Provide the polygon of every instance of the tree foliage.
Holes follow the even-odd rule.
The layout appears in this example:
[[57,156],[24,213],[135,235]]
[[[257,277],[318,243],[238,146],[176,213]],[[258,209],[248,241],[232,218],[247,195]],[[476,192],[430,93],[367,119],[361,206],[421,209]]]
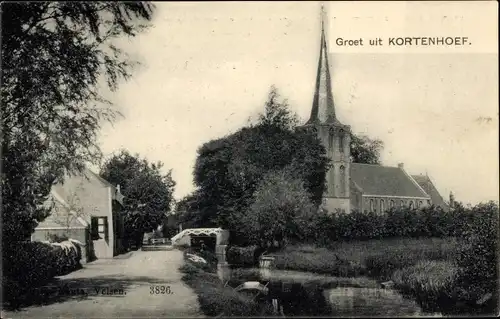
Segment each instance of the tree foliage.
[[167,213],[169,213],[173,202],[173,194],[175,183],[172,178],[171,170],[165,174],[161,172],[164,166],[163,162],[151,163],[145,158],[141,158],[138,154],[132,155],[127,150],[121,150],[119,153],[113,156],[104,163],[99,175],[114,185],[120,185],[121,192],[124,196],[125,226],[126,233],[131,237],[136,236],[142,238],[144,232],[150,231],[158,226]]
[[266,243],[277,241],[281,243],[301,239],[305,235],[304,231],[304,225],[307,220],[315,211],[315,207],[311,203],[308,195],[304,188],[304,182],[298,179],[293,176],[293,172],[286,169],[279,171],[273,171],[265,175],[254,194],[254,199],[248,210],[240,216],[241,220],[241,235],[245,234],[250,238],[251,242],[265,248]]
[[492,297],[485,311],[498,313],[498,241],[499,219],[499,210],[498,203],[492,202],[477,205],[469,209],[459,208],[464,211],[469,211],[471,215],[465,231],[463,232],[464,242],[457,257],[457,264],[461,269],[458,281],[460,286],[467,294],[466,299],[476,301],[485,295],[491,293]]
[[290,111],[286,101],[280,101],[276,89],[272,88],[269,94],[269,98],[257,124],[245,127],[231,135],[205,143],[198,151],[198,157],[195,165],[194,180],[197,187],[196,193],[184,202],[192,208],[196,209],[199,221],[206,222],[231,229],[235,228],[240,223],[238,213],[246,211],[254,199],[253,195],[263,177],[270,172],[277,171],[287,167],[297,179],[302,180],[310,200],[318,205],[324,190],[325,173],[328,167],[328,161],[324,148],[316,136],[303,130],[295,130],[295,115]]
[[381,165],[380,159],[380,155],[384,145],[382,140],[377,139],[373,139],[367,136],[363,135],[358,135],[351,133],[351,141],[350,145],[351,151],[351,158],[354,163],[373,164]]
[[114,45],[114,39],[124,36],[134,36],[146,27],[146,23],[151,20],[154,7],[148,3],[138,2],[90,2],[86,3],[68,2],[36,2],[18,3],[1,3],[2,36],[1,99],[2,107],[1,122],[2,162],[3,237],[4,243],[23,239],[32,232],[37,223],[45,218],[49,212],[40,205],[45,201],[53,183],[64,176],[64,172],[81,170],[86,162],[98,163],[101,153],[96,141],[98,131],[103,120],[112,121],[116,115],[108,101],[102,98],[99,88],[103,80],[111,90],[116,89],[120,79],[129,79],[132,63],[123,51]]

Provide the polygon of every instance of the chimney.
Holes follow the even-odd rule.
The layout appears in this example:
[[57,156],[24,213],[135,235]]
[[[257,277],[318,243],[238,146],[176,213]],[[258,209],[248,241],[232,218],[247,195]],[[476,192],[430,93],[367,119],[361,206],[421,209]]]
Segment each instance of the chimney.
[[398,163],[398,168],[403,169],[404,169],[404,163]]

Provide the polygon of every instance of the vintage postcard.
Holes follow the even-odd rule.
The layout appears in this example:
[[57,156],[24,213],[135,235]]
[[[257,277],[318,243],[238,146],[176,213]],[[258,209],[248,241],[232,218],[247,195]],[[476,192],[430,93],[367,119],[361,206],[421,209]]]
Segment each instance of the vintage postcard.
[[112,2],[39,2],[1,2],[1,138],[2,318],[325,317],[430,317],[498,315],[499,143],[498,3],[494,1]]

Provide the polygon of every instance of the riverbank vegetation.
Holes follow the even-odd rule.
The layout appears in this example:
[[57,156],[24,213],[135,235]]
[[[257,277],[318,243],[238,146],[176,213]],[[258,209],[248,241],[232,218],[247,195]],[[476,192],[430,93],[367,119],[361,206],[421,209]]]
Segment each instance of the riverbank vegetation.
[[[211,263],[197,262],[190,259],[188,254],[195,253],[189,249],[184,251],[184,256],[185,264],[179,269],[183,274],[182,280],[197,293],[201,311],[208,316],[221,316],[225,317],[242,316],[263,316],[272,314],[272,309],[253,300],[249,297],[235,291],[229,286],[225,286],[216,273],[216,264]],[[204,255],[203,259],[214,260],[208,252],[202,253],[196,252],[198,256]]]
[[[297,126],[297,118],[273,88],[259,121],[225,137],[205,143],[199,150],[194,172],[196,191],[179,202],[177,208],[182,222],[191,227],[222,227],[230,230],[230,245],[248,247],[243,249],[228,248],[228,261],[249,262],[262,252],[276,255],[276,268],[316,272],[335,276],[354,277],[364,275],[386,281],[392,280],[397,288],[420,301],[423,307],[438,308],[445,312],[449,311],[444,303],[453,305],[463,314],[497,312],[492,300],[497,300],[498,269],[497,264],[498,203],[491,202],[467,208],[458,203],[450,209],[432,206],[419,208],[394,207],[382,214],[362,211],[341,212],[329,212],[319,209],[324,187],[325,176],[330,164],[325,150],[315,133]],[[353,135],[351,139],[352,162],[380,165],[379,156],[384,143],[366,138],[357,138]]]
[[335,275],[353,276],[364,275],[381,280],[391,280],[396,288],[408,296],[416,299],[425,311],[437,311],[447,314],[489,314],[497,312],[498,278],[497,234],[499,225],[498,220],[498,204],[492,202],[469,208],[458,207],[454,214],[461,214],[467,222],[457,236],[440,238],[432,237],[415,238],[393,237],[384,239],[333,241],[325,245],[291,245],[274,254],[277,268],[319,272]]
[[385,279],[393,271],[415,263],[420,260],[426,259],[433,260],[453,260],[458,244],[454,238],[443,239],[435,238],[413,239],[393,239],[385,239],[365,241],[337,242],[330,244],[328,248],[311,245],[290,245],[278,252],[274,253],[275,259],[275,267],[279,269],[285,269],[316,272],[346,277],[368,275]]

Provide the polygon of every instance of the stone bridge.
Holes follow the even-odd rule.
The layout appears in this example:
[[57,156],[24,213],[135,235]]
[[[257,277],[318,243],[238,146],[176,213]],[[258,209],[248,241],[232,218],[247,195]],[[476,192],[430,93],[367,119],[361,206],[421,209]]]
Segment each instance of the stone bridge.
[[192,237],[216,237],[216,245],[215,249],[216,255],[220,263],[226,263],[226,257],[225,253],[229,238],[229,231],[218,228],[189,228],[182,231],[171,238],[172,244],[174,246],[185,245],[190,246]]

